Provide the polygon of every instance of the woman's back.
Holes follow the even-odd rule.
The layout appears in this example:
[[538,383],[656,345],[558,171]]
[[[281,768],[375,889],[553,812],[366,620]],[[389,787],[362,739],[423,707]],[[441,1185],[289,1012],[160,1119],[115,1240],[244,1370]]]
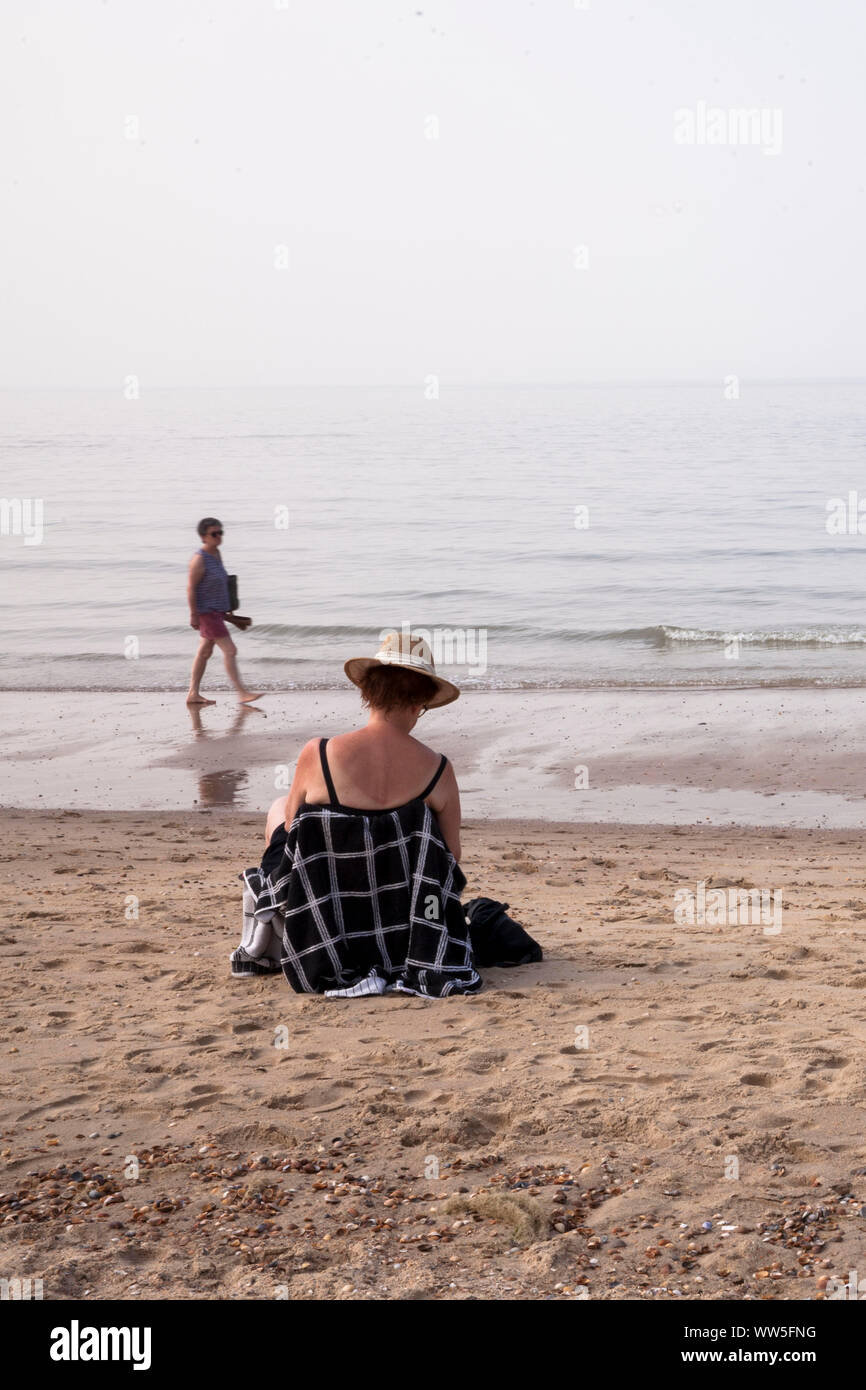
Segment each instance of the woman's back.
[[367,727],[331,737],[311,739],[299,754],[289,795],[273,803],[266,827],[267,848],[259,868],[245,870],[245,934],[253,953],[232,956],[235,973],[254,973],[261,946],[259,939],[279,919],[282,935],[281,968],[295,991],[318,993],[363,994],[394,990],[433,997],[476,991],[482,982],[474,966],[468,924],[459,898],[467,882],[460,867],[460,797],[454,770],[448,760],[409,735],[423,711],[456,698],[457,689],[436,675],[430,658],[419,671],[419,656],[382,647],[378,657],[347,661],[345,671],[359,686],[370,713]]
[[[337,798],[342,805],[375,811],[400,806],[421,795],[439,769],[441,756],[406,733],[386,725],[375,725],[327,739],[326,757]],[[327,804],[331,799],[321,766],[310,773],[305,792],[306,803]],[[435,789],[430,804],[437,810]]]
[[[433,997],[476,991],[481,980],[474,966],[468,925],[459,898],[467,882],[440,826],[431,800],[448,764],[443,756],[423,788],[414,783],[398,803],[390,800],[407,786],[405,767],[397,777],[400,741],[353,739],[342,765],[356,780],[366,774],[376,781],[377,755],[387,764],[387,774],[376,783],[383,799],[376,807],[351,805],[346,798],[368,793],[369,784],[335,785],[327,749],[332,741],[322,738],[317,746],[324,788],[321,796],[303,754],[305,795],[289,824],[277,825],[259,868],[245,870],[245,919],[254,935],[256,920],[269,924],[277,913],[282,921],[281,967],[293,989],[299,992],[353,994],[380,993],[393,990]],[[419,745],[405,754],[416,767],[429,767],[428,750]]]

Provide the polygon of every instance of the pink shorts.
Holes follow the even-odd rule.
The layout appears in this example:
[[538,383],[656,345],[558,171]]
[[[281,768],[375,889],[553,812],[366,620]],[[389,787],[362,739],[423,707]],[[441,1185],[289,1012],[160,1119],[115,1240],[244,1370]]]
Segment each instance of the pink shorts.
[[229,635],[222,613],[212,611],[199,613],[199,635],[206,640],[216,641]]

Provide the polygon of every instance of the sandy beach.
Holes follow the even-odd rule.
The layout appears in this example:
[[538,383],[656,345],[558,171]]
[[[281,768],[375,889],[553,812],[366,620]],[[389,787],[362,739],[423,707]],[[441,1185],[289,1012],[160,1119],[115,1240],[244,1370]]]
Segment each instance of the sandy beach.
[[[610,1368],[666,1377],[669,1364],[831,1364],[853,1341],[826,1302],[866,1300],[866,646],[866,410],[862,57],[866,8],[852,5],[544,4],[59,4],[6,0],[0,100],[5,106],[0,540],[6,601],[0,645],[0,1302],[28,1303],[14,1327],[33,1372],[78,1361],[197,1376],[284,1372],[268,1304],[344,1302],[583,1302],[588,1332]],[[243,1302],[240,1328],[225,1324],[224,1302]]]
[[[545,949],[542,965],[489,972],[477,998],[332,1001],[292,994],[282,979],[232,980],[227,963],[240,926],[239,869],[260,857],[260,817],[200,808],[193,812],[3,812],[2,872],[9,909],[2,932],[2,1275],[43,1280],[43,1298],[816,1299],[862,1264],[866,1192],[862,1110],[866,1016],[866,912],[860,835],[854,830],[633,826],[471,820],[463,833],[468,892],[504,899]],[[784,916],[775,935],[758,924],[676,923],[675,892],[699,884],[780,889]]]

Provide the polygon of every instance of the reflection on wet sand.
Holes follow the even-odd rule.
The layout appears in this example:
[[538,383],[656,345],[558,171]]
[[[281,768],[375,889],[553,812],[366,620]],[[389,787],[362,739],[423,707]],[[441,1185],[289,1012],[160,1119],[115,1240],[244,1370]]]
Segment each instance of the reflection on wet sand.
[[[202,808],[216,807],[229,808],[244,804],[241,794],[249,784],[247,771],[227,768],[198,772],[199,803]],[[248,716],[252,714],[260,714],[265,717],[265,712],[249,705],[239,706],[232,724],[218,735],[206,728],[202,718],[202,711],[205,706],[195,704],[187,706],[195,739],[234,739],[239,733]],[[237,762],[237,752],[235,748],[233,761]]]
[[235,807],[241,804],[240,793],[246,788],[248,777],[246,772],[234,772],[227,770],[200,774],[198,779],[199,791],[198,804],[203,807]]

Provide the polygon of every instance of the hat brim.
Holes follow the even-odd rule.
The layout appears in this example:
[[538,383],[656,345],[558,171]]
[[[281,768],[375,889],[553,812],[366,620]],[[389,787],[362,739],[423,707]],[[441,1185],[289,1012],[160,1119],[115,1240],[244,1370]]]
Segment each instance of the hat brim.
[[408,662],[384,662],[374,657],[358,657],[347,660],[344,665],[344,671],[349,680],[358,687],[366,673],[372,668],[377,666],[396,667],[425,675],[437,685],[437,694],[424,704],[427,709],[442,707],[458,699],[461,693],[458,687],[441,677]]

